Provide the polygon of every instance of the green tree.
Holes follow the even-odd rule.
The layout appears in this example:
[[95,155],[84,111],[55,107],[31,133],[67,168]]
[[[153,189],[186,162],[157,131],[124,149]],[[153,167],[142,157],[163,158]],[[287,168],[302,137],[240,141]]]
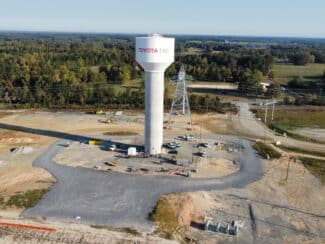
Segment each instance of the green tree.
[[312,55],[308,52],[300,52],[291,56],[291,60],[293,64],[298,65],[306,65],[310,63],[314,63],[315,61],[315,56]]
[[281,86],[277,83],[272,83],[267,89],[266,96],[269,97],[273,97],[275,98],[280,96],[281,94]]

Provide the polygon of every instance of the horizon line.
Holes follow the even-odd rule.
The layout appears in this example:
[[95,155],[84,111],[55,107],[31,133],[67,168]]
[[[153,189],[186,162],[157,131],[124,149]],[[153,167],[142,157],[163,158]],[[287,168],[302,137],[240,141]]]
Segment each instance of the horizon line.
[[[87,34],[94,35],[98,34],[107,35],[147,35],[154,32],[116,32],[94,31],[75,31],[53,30],[4,30],[0,29],[0,33],[37,33],[60,34]],[[274,35],[267,35],[263,34],[259,35],[247,34],[244,35],[240,34],[205,34],[191,33],[193,34],[185,33],[162,33],[163,35],[184,36],[189,36],[222,37],[239,37],[262,38],[280,38],[303,39],[316,39],[325,40],[325,37],[315,36],[296,36]]]

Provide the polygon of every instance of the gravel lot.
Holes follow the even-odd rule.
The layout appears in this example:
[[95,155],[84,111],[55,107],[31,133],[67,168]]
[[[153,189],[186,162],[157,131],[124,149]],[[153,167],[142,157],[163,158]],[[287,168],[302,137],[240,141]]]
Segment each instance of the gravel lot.
[[69,140],[60,140],[53,144],[47,151],[34,161],[34,166],[43,168],[49,171],[57,180],[57,181],[36,207],[27,210],[22,214],[25,216],[43,216],[55,219],[70,221],[76,221],[75,216],[80,216],[83,223],[93,223],[119,227],[129,226],[142,230],[151,230],[152,224],[147,218],[161,195],[172,192],[196,191],[201,190],[209,191],[211,190],[231,188],[236,187],[240,188],[250,183],[260,179],[263,175],[263,171],[260,159],[252,148],[250,142],[246,140],[228,136],[218,137],[217,136],[209,138],[215,140],[233,140],[242,145],[243,149],[239,158],[240,170],[237,172],[228,176],[214,179],[192,179],[164,176],[139,176],[105,172],[100,172],[83,168],[74,168],[56,164],[53,159],[64,147],[65,144],[70,141],[81,141],[86,139],[82,137],[69,135]]

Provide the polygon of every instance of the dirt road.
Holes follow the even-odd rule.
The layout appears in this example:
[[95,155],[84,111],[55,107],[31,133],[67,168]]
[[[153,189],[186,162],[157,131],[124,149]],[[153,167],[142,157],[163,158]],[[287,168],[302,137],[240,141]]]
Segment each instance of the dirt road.
[[236,104],[239,108],[239,112],[237,118],[244,128],[257,137],[262,138],[270,139],[274,141],[281,141],[281,143],[287,146],[292,147],[301,148],[306,150],[315,151],[320,151],[325,152],[325,145],[307,142],[281,136],[276,135],[274,132],[269,129],[261,122],[257,120],[253,114],[249,109],[249,104],[244,102],[237,102]]

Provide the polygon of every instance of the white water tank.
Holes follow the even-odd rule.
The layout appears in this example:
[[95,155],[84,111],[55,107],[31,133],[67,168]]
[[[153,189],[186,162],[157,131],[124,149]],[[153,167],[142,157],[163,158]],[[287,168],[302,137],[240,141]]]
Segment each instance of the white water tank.
[[175,38],[165,38],[158,34],[146,37],[136,37],[136,61],[142,66],[145,71],[145,152],[151,155],[156,155],[161,153],[163,141],[163,122],[164,88],[164,73],[168,66],[170,66],[174,61]]

